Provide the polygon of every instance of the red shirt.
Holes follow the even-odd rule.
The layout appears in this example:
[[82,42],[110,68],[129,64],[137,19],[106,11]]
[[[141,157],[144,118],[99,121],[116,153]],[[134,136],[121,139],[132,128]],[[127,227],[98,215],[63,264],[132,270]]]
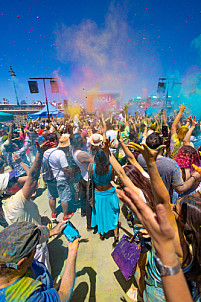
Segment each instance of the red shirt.
[[43,135],[42,134],[44,130],[45,129],[40,129],[38,132],[39,135]]

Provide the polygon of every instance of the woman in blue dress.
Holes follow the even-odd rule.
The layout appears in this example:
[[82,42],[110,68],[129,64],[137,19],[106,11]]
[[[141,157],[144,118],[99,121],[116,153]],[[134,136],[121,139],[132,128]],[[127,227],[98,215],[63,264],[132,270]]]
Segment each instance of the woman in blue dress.
[[98,231],[100,235],[101,240],[104,240],[104,234],[111,230],[115,231],[114,232],[114,245],[119,241],[118,226],[118,222],[120,210],[119,205],[119,199],[118,199],[115,187],[112,186],[111,182],[114,177],[114,171],[107,158],[102,150],[95,155],[93,168],[92,171],[92,176],[94,183],[94,198],[95,200],[92,211],[91,227],[98,226]]

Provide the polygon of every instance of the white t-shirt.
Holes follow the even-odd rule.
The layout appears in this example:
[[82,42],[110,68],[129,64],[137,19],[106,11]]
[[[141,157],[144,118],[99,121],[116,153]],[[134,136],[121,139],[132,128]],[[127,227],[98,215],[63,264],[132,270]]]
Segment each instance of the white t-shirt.
[[4,200],[2,206],[4,214],[6,220],[9,225],[14,223],[16,222],[20,222],[25,221],[33,223],[39,226],[41,225],[41,217],[39,213],[38,206],[30,199],[31,200],[26,200],[21,189],[20,191],[19,191],[14,195]]
[[57,181],[61,181],[66,180],[66,177],[64,172],[63,169],[64,168],[68,167],[68,162],[65,154],[62,150],[58,150],[58,147],[54,147],[56,148],[51,148],[47,150],[44,152],[43,161],[49,157],[49,164],[52,170],[54,177]]
[[89,163],[87,162],[82,162],[84,163],[79,162],[78,158],[77,157],[79,152],[86,153],[88,155],[89,155],[88,153],[80,150],[76,150],[73,154],[73,158],[75,162],[80,169],[82,177],[85,181],[88,181],[88,169]]

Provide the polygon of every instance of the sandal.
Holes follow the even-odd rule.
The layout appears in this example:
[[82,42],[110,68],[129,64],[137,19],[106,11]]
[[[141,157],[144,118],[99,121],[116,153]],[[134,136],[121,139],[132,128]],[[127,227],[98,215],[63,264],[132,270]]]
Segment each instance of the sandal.
[[117,236],[114,236],[114,241],[112,245],[113,247],[117,247],[116,246],[119,241],[119,236],[115,237]]
[[105,238],[105,236],[104,235],[100,235],[100,239],[103,241]]

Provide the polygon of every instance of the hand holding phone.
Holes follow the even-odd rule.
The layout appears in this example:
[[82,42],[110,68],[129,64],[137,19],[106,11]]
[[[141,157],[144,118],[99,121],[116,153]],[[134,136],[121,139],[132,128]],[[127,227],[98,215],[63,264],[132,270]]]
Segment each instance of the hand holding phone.
[[63,232],[69,242],[72,242],[77,239],[81,237],[81,235],[80,235],[78,230],[75,227],[70,221],[68,221],[66,222],[66,226],[63,231]]

